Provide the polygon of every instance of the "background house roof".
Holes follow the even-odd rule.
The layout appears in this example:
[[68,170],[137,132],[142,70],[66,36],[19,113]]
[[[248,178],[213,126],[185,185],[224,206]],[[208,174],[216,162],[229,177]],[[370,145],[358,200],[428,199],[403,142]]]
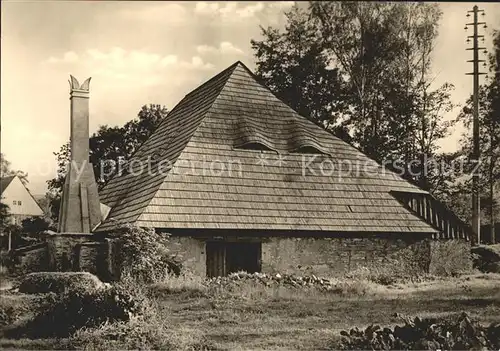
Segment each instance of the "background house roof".
[[4,177],[0,178],[0,194],[4,193],[3,192],[15,177],[16,176],[6,176],[8,177]]
[[[255,77],[241,62],[237,62],[189,94],[172,110],[154,133],[139,149],[130,161],[132,172],[111,178],[100,194],[101,201],[112,208],[108,217],[97,230],[108,230],[125,223],[134,223],[144,227],[169,228],[308,230],[351,232],[437,232],[432,227],[409,211],[391,195],[390,191],[427,193],[384,168],[352,146],[329,133],[297,113],[281,101],[257,81]],[[163,161],[171,164],[167,172],[152,174],[145,172],[138,174],[139,161],[144,161],[153,158],[152,172]],[[335,165],[331,176],[304,173],[304,159],[311,160],[310,168],[319,173],[322,166]],[[269,151],[244,148],[257,144],[264,144]],[[357,164],[358,168],[348,172],[347,168]],[[360,164],[369,166],[370,172],[363,168],[359,168]],[[306,154],[313,149],[317,155]],[[226,171],[220,172],[223,164]],[[234,165],[231,173],[228,167]],[[206,167],[216,168],[215,172]]]

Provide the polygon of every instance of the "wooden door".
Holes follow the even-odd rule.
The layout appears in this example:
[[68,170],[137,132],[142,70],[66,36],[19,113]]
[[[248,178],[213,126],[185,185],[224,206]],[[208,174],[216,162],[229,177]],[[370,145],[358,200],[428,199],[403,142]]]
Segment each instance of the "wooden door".
[[206,242],[206,270],[207,277],[226,276],[226,247],[224,242],[218,242]]

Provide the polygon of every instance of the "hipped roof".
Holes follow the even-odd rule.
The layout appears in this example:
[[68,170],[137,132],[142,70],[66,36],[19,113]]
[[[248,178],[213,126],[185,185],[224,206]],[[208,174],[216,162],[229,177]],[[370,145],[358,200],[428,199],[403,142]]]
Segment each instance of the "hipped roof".
[[[404,232],[435,233],[435,229],[409,211],[391,195],[390,191],[427,193],[377,164],[351,145],[339,139],[299,114],[281,101],[259,82],[246,66],[237,62],[185,96],[160,124],[158,128],[133,156],[129,164],[132,172],[114,176],[100,193],[101,201],[112,209],[97,231],[109,230],[126,223],[147,227],[171,229],[237,229],[399,233]],[[378,171],[370,173],[363,170],[339,175],[338,170],[331,175],[311,175],[304,171],[304,158],[307,162],[314,157],[311,168],[317,172],[320,166],[353,162],[369,164]],[[148,158],[154,160],[151,168],[153,172],[138,172],[141,162],[147,163]],[[171,164],[167,172],[155,172],[158,163]],[[263,145],[264,151],[245,149],[250,145]],[[227,169],[231,163],[234,167],[232,173]],[[320,155],[305,154],[311,150]],[[222,163],[226,168],[226,172],[221,172]]]

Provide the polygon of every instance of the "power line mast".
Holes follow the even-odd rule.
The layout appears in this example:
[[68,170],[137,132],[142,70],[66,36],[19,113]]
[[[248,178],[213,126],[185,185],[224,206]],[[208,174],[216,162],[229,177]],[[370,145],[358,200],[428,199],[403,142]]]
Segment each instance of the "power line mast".
[[465,74],[473,76],[473,144],[472,159],[475,169],[473,173],[472,200],[472,228],[477,237],[473,239],[473,243],[480,244],[480,205],[479,182],[479,174],[478,165],[480,158],[479,124],[479,76],[487,73],[479,72],[479,63],[483,62],[485,67],[486,65],[485,60],[479,60],[479,50],[483,50],[486,54],[486,47],[479,47],[478,39],[481,38],[484,43],[484,35],[478,35],[478,26],[482,25],[486,28],[486,22],[478,22],[478,16],[481,12],[482,16],[486,15],[483,10],[478,9],[478,6],[474,6],[472,11],[468,11],[467,17],[473,16],[473,22],[466,24],[465,29],[466,31],[469,26],[473,26],[473,35],[467,36],[467,43],[470,43],[470,39],[472,38],[472,48],[468,48],[465,50],[473,50],[473,59],[466,62],[473,62],[473,72]]

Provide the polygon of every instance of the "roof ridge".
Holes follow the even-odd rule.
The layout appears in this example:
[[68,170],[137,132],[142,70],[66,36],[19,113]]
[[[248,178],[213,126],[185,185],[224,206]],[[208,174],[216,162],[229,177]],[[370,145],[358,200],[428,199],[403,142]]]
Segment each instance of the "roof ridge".
[[[178,105],[185,99],[189,96],[191,96],[196,92],[197,92],[211,82],[218,79],[219,78],[229,71],[231,70],[235,71],[234,70],[238,64],[239,63],[240,63],[244,66],[240,61],[237,61],[227,68],[220,72],[203,83],[196,88],[185,95],[183,99],[179,101],[179,102],[176,106]],[[229,75],[227,79],[231,76]]]

